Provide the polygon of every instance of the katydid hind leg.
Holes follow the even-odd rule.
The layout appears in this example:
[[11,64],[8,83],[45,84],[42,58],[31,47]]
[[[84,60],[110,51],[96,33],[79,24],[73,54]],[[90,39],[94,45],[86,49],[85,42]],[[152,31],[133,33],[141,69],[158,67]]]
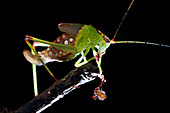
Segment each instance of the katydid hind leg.
[[78,51],[76,47],[69,45],[64,44],[60,44],[52,42],[51,42],[44,40],[40,39],[30,36],[26,35],[26,40],[31,40],[45,44],[47,44],[53,46],[58,49],[60,49],[64,51],[68,51],[67,52],[75,54],[79,52]]
[[[32,53],[31,53],[27,50],[24,50],[23,53],[26,59],[32,63],[32,64],[36,64],[31,61],[37,60],[35,61],[39,63],[38,65],[41,65],[42,64],[49,73],[55,80],[57,83],[58,81],[58,80],[50,70],[45,64],[43,60],[42,58],[41,60],[41,58],[38,54],[34,48],[36,47],[32,46],[30,42],[26,39],[26,42],[31,49]],[[31,54],[34,53],[36,55]]]
[[35,97],[38,96],[38,92],[37,79],[37,73],[36,66],[37,65],[33,64],[32,65],[33,78],[34,92]]
[[[37,73],[36,66],[37,65],[33,64],[32,65],[33,78],[34,92],[35,97],[38,96],[38,92],[37,79]],[[34,51],[32,49],[31,51],[32,55],[35,55]],[[33,48],[34,50],[35,48],[35,44],[34,42],[32,46]]]

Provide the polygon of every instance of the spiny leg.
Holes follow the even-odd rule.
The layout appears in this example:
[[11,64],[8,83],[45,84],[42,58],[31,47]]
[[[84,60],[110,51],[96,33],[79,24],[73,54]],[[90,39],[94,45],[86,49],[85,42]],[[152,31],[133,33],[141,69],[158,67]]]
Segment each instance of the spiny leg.
[[[36,43],[35,41],[33,45],[29,44],[31,43],[26,39],[25,40],[26,42],[31,49],[32,55],[28,50],[24,50],[23,52],[25,57],[30,58],[32,58],[31,61],[32,59],[37,61],[34,62],[41,62],[44,66],[46,69],[55,80],[57,83],[58,81],[58,80],[52,73],[49,69],[45,64],[38,54],[35,49],[35,46],[39,46],[43,44],[41,43]],[[35,96],[39,95],[38,94],[37,84],[37,80],[36,65],[34,64],[32,64],[33,70],[33,74],[34,88]],[[47,45],[42,45],[45,46],[49,46]],[[36,44],[38,45],[35,45]]]
[[57,83],[58,80],[54,75],[45,64],[38,54],[34,48],[26,38],[26,42],[31,49],[34,53],[38,60],[43,64],[46,69],[55,80]]
[[96,62],[98,66],[100,74],[98,74],[98,77],[102,80],[98,88],[97,86],[94,91],[94,94],[92,98],[95,99],[99,98],[97,99],[101,100],[104,100],[106,97],[106,95],[104,91],[102,90],[101,89],[101,88],[104,83],[105,81],[106,83],[106,79],[105,79],[103,74],[102,73],[101,62],[103,54],[102,52],[99,54],[96,52],[94,48],[91,50],[93,50],[93,54],[96,60]]
[[[34,92],[36,98],[37,95],[38,97],[38,91],[37,80],[37,76],[36,65],[34,64],[32,64],[33,76]],[[35,47],[39,46],[44,47],[49,47],[49,45],[47,44],[45,44],[37,42],[33,42],[32,47],[33,45],[34,50],[35,48]],[[31,52],[34,56],[35,54],[32,49]]]
[[[34,89],[34,93],[35,97],[38,96],[38,91],[37,80],[37,76],[36,65],[34,64],[32,64],[33,76],[33,81]],[[33,49],[32,51],[31,49],[31,53],[34,55]]]
[[96,60],[96,62],[98,66],[100,74],[102,75],[102,73],[101,62],[103,54],[98,54],[95,49],[91,49],[93,50],[93,54]]
[[[32,67],[33,77],[34,93],[35,98],[37,95],[38,97],[38,92],[37,81],[37,77],[36,64],[39,64],[39,61],[35,55],[34,50],[33,52],[33,48],[35,51],[35,48],[34,43],[33,43],[31,51],[31,54],[30,51],[26,50],[23,51],[23,53],[27,60],[28,59],[30,60],[35,63],[32,63]],[[31,46],[30,41],[29,43],[26,39],[26,43],[30,46]]]

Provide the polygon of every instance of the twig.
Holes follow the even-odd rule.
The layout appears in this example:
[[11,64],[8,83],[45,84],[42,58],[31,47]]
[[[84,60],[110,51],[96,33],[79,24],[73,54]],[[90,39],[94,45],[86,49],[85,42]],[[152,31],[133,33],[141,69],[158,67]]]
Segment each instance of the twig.
[[78,87],[78,86],[93,80],[97,77],[98,69],[98,68],[91,63],[89,63],[81,67],[73,69],[73,70],[66,75],[65,74],[64,78],[60,79],[58,83],[54,83],[51,87],[47,89],[42,93],[29,102],[25,105],[21,107],[16,111],[14,112],[19,113],[35,113],[35,112],[39,113],[44,110],[50,106],[55,102],[62,98],[67,94]]

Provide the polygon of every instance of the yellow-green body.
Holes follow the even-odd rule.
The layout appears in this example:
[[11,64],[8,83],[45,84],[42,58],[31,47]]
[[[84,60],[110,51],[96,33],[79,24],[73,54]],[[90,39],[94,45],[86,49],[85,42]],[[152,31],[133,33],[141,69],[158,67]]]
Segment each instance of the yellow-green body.
[[76,37],[76,41],[74,47],[76,47],[78,50],[78,52],[84,51],[86,49],[93,48],[97,45],[100,44],[101,46],[101,43],[105,43],[103,39],[104,34],[103,33],[99,34],[99,33],[93,26],[89,25],[84,25],[77,35]]
[[[60,24],[59,25],[59,29],[64,32],[65,32],[62,36],[58,37],[54,42],[50,42],[32,37],[26,37],[37,42],[38,42],[51,45],[48,48],[40,54],[45,63],[54,61],[58,61],[62,62],[71,60],[81,53],[83,54],[83,53],[86,49],[86,55],[89,51],[91,47],[92,50],[95,50],[95,46],[98,50],[98,53],[104,53],[106,49],[110,46],[110,39],[105,35],[101,32],[92,26],[91,25],[87,25],[68,23],[62,23]],[[72,43],[68,41],[72,38]],[[55,55],[57,54],[58,56]],[[84,55],[83,57],[85,57]]]

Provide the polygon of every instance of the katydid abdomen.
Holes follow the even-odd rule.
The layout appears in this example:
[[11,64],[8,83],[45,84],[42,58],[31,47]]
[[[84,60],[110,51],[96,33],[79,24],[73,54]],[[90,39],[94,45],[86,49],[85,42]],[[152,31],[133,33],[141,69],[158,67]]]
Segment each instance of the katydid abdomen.
[[[49,46],[47,49],[41,52],[39,52],[39,55],[42,57],[49,59],[48,61],[50,61],[51,58],[51,60],[62,61],[66,61],[72,58],[74,58],[72,57],[76,54],[72,53],[69,52],[65,51],[64,51],[53,46]],[[72,37],[65,33],[66,34],[61,34],[63,35],[59,37],[54,41],[52,42],[55,43],[69,45],[75,46],[74,45],[75,41],[75,37]]]

